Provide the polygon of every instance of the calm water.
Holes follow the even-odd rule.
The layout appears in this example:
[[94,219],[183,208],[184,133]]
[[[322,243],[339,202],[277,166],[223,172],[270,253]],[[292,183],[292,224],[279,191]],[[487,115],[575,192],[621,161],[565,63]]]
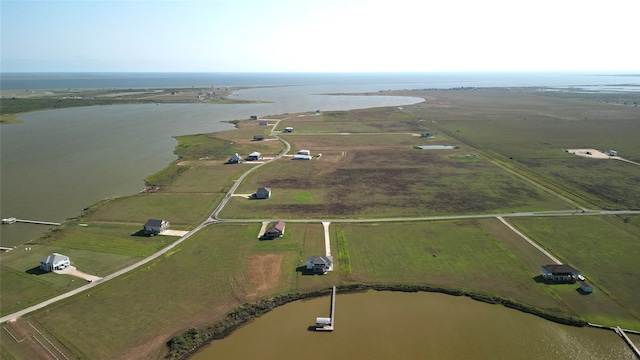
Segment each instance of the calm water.
[[568,72],[462,72],[455,73],[403,72],[401,73],[8,73],[0,74],[0,88],[4,90],[69,89],[79,89],[96,88],[100,89],[123,88],[227,86],[235,86],[328,85],[332,86],[341,85],[360,87],[359,92],[374,85],[375,90],[397,89],[468,87],[556,86],[561,87],[586,85],[590,86],[613,85],[640,85],[640,73]]
[[[556,86],[640,84],[640,75],[627,76],[592,74],[526,74],[522,73],[482,74],[406,74],[0,74],[0,86],[4,96],[6,90],[89,88],[124,88],[212,86],[286,85],[290,86],[241,90],[235,94],[238,98],[273,101],[273,103],[224,105],[182,104],[106,106],[45,111],[24,114],[25,123],[0,126],[1,217],[13,216],[30,219],[60,221],[78,214],[80,210],[104,198],[135,194],[144,186],[143,178],[161,169],[174,159],[175,135],[210,132],[233,128],[222,121],[289,112],[348,109],[405,105],[418,101],[410,98],[361,96],[323,96],[318,94],[404,89],[500,86]],[[372,293],[338,296],[336,330],[332,333],[318,333],[306,331],[316,318],[328,314],[328,298],[293,303],[272,312],[198,354],[197,359],[222,358],[294,359],[328,353],[334,359],[382,358],[433,359],[632,359],[633,355],[616,335],[605,331],[565,327],[505,308],[438,294]],[[11,246],[23,243],[40,234],[45,228],[35,225],[14,224],[0,227],[0,246]]]
[[[383,96],[329,96],[307,95],[305,91],[314,91],[313,87],[284,96],[277,94],[287,88],[262,89],[259,93],[252,94],[273,103],[245,104],[163,104],[159,106],[151,104],[83,107],[35,112],[22,115],[23,123],[1,125],[0,130],[1,158],[0,167],[2,175],[0,217],[15,217],[24,219],[60,222],[79,214],[81,210],[102,199],[134,194],[144,187],[143,179],[165,167],[176,158],[173,152],[176,142],[173,136],[234,129],[232,125],[222,121],[237,119],[247,119],[252,115],[277,114],[319,109],[343,110],[368,107],[404,105],[422,101],[418,98]],[[16,224],[0,226],[0,246],[14,246],[24,243],[46,231],[45,225]],[[240,91],[238,98],[249,97]]]
[[320,354],[329,354],[332,359],[529,359],[586,359],[609,360],[636,359],[621,338],[613,332],[599,329],[570,327],[550,322],[537,317],[500,306],[482,303],[466,298],[434,293],[370,292],[357,294],[337,295],[335,330],[331,332],[308,332],[308,327],[314,325],[316,317],[329,315],[329,297],[291,303],[274,310],[235,332],[227,338],[213,343],[193,356],[193,360],[224,359],[268,359],[293,360]]
[[[105,198],[133,194],[144,186],[142,179],[164,167],[175,158],[172,152],[176,142],[171,136],[224,130],[231,127],[220,121],[247,118],[251,115],[264,115],[317,110],[344,110],[380,106],[406,105],[418,101],[410,98],[361,96],[328,96],[319,94],[433,88],[515,86],[614,86],[619,89],[640,87],[640,74],[560,73],[513,73],[190,73],[110,73],[76,74],[68,73],[0,74],[0,88],[3,96],[11,96],[12,91],[35,89],[146,88],[153,87],[247,86],[258,85],[279,87],[247,89],[237,92],[232,96],[243,99],[272,101],[268,104],[210,105],[190,104],[153,106],[148,104],[65,109],[30,113],[22,116],[26,123],[0,126],[0,156],[1,190],[0,216],[53,221],[62,221],[79,213],[81,209]],[[46,228],[36,225],[14,224],[0,227],[0,246],[12,246],[23,243],[41,234]]]

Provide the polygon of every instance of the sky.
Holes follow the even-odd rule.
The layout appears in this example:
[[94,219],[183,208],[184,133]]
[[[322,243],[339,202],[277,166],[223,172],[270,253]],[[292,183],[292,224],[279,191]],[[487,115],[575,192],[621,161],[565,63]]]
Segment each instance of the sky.
[[640,1],[636,0],[483,0],[200,0],[58,1],[0,0],[0,72],[355,72],[523,71],[640,71],[640,54],[639,27]]

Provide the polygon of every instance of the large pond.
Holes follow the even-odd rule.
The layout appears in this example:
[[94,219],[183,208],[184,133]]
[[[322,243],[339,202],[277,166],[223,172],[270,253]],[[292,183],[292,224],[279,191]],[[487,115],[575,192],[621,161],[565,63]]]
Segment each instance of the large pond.
[[332,359],[467,359],[589,359],[608,360],[635,359],[633,353],[615,332],[601,329],[572,327],[558,324],[502,306],[483,303],[466,298],[434,293],[370,292],[336,295],[335,328],[334,332],[316,332],[312,330],[316,317],[329,317],[330,298],[326,297],[291,303],[276,309],[234,332],[231,336],[205,347],[193,356],[193,360],[224,359],[262,359],[295,360],[303,358],[328,357]]

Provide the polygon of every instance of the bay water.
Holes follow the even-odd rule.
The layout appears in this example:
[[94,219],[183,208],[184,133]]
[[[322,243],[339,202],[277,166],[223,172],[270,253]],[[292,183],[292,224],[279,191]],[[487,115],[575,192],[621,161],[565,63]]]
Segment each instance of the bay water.
[[[134,194],[144,187],[143,178],[160,170],[175,158],[172,152],[176,142],[173,136],[226,130],[233,127],[224,121],[247,118],[252,115],[266,115],[319,110],[344,110],[382,106],[399,106],[418,102],[417,98],[385,96],[330,96],[322,94],[336,93],[379,92],[390,90],[438,88],[522,86],[588,87],[592,90],[616,88],[620,92],[640,89],[640,74],[618,73],[504,73],[78,73],[0,73],[0,89],[4,98],[34,89],[122,89],[225,86],[259,87],[236,91],[231,98],[271,102],[247,104],[164,104],[157,106],[150,104],[88,107],[31,112],[20,116],[24,123],[0,125],[0,216],[59,222],[79,214],[81,209],[105,198]],[[40,225],[15,224],[0,227],[0,246],[17,246],[41,234],[47,229]]]

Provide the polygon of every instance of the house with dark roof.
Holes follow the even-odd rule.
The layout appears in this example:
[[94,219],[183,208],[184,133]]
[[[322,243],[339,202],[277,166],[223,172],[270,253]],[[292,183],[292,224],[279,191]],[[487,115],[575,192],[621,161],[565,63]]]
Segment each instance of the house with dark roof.
[[162,231],[166,230],[169,226],[169,222],[164,220],[153,219],[149,219],[145,224],[143,230],[146,235],[152,236],[160,234]]
[[326,256],[322,255],[320,256],[311,256],[306,259],[306,269],[311,270],[317,274],[325,274],[329,271],[333,270],[333,256]]
[[69,266],[70,266],[70,260],[67,256],[57,253],[53,253],[45,257],[40,260],[40,270],[51,272],[57,270],[61,270]]
[[272,226],[267,229],[261,237],[261,239],[275,239],[283,236],[284,235],[285,227],[285,222],[283,221],[276,221]]
[[227,163],[232,164],[236,164],[240,162],[241,160],[241,158],[238,153],[235,153],[235,154],[231,156],[227,162]]
[[574,282],[576,278],[579,274],[579,271],[571,266],[566,264],[548,264],[541,267],[543,278],[555,282]]
[[251,198],[258,199],[269,199],[271,195],[271,188],[265,187],[260,187],[262,188],[258,188],[256,192],[253,194],[252,194]]
[[264,140],[264,136],[262,135],[254,135],[253,137],[253,141],[260,141]]

